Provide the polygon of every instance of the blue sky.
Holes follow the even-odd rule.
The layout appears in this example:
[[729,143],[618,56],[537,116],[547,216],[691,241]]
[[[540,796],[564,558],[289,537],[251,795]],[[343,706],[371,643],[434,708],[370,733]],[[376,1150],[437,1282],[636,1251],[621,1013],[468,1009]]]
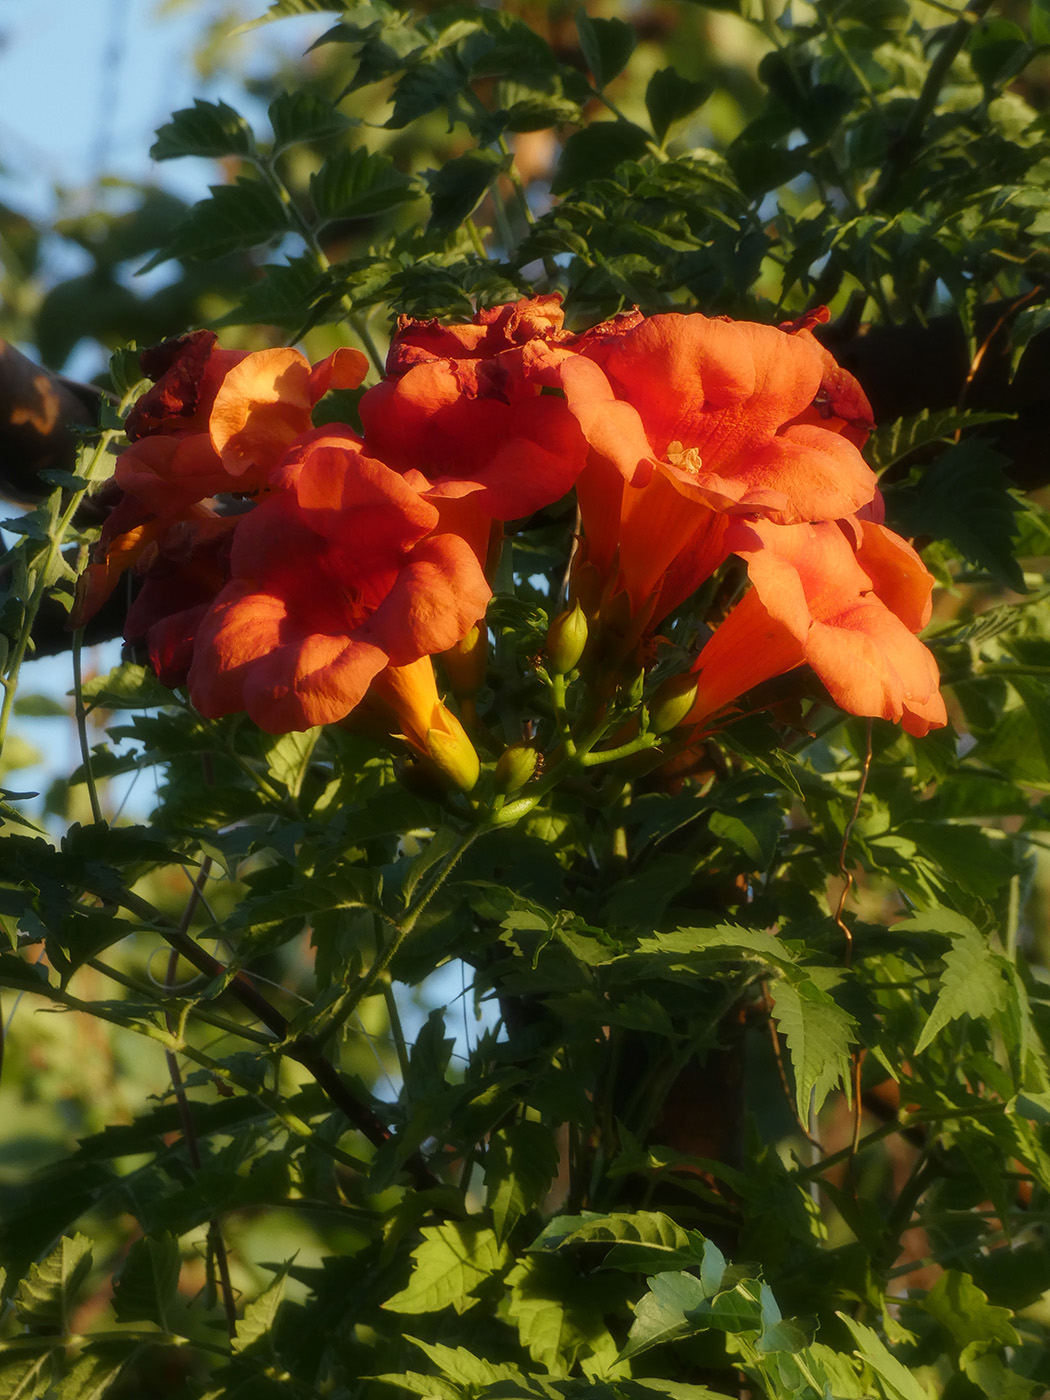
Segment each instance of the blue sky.
[[[59,0],[0,0],[0,199],[40,217],[52,210],[56,185],[87,199],[92,184],[102,172],[134,179],[156,178],[186,197],[202,198],[215,169],[203,161],[177,161],[156,167],[147,156],[154,132],[175,109],[191,105],[193,97],[224,98],[238,103],[250,118],[256,115],[229,77],[207,82],[195,71],[193,48],[211,24],[229,14],[248,20],[266,11],[266,0]],[[238,71],[268,71],[274,47],[301,52],[332,22],[332,16],[318,15],[280,21],[225,40],[223,53]]]

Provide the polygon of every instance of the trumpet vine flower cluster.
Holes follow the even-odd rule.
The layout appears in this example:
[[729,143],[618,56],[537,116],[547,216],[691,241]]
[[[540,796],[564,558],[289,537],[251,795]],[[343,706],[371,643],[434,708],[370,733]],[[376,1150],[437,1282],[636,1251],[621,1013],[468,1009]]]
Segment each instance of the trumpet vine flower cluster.
[[485,614],[506,523],[534,517],[575,491],[578,522],[569,576],[569,607],[579,623],[583,675],[632,678],[658,654],[659,627],[727,563],[748,583],[737,601],[702,619],[711,635],[690,661],[678,729],[699,739],[730,718],[741,696],[763,682],[807,665],[844,711],[901,722],[915,736],[946,722],[936,665],[917,635],[929,619],[932,579],[912,547],[885,527],[876,480],[860,451],[872,424],[866,397],[811,333],[820,315],[780,327],[694,315],[628,313],[584,332],[566,330],[558,297],[542,296],[488,310],[454,326],[403,318],[393,338],[384,377],[359,398],[360,430],[332,421],[315,427],[312,410],[330,389],[359,389],[369,368],[363,354],[344,348],[314,366],[292,348],[249,353],[221,350],[211,332],[195,332],[146,353],[142,368],[155,383],[130,413],[114,479],[123,492],[81,581],[74,621],[90,617],[129,569],[142,580],[127,617],[127,639],[144,645],[161,680],[185,687],[206,718],[242,711],[273,734],[359,718],[398,736],[464,788],[477,776],[477,758],[460,720],[440,699],[432,658],[444,655],[450,686],[483,652]]

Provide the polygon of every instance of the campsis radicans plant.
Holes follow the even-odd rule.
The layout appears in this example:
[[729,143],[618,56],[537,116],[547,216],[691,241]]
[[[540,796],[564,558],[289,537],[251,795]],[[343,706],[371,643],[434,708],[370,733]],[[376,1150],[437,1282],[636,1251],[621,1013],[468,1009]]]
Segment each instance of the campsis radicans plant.
[[[220,350],[211,332],[196,332],[146,353],[142,367],[156,381],[131,412],[114,479],[123,492],[80,584],[74,622],[88,619],[129,569],[141,585],[128,614],[127,640],[143,644],[160,679],[185,687],[205,718],[243,711],[274,734],[357,720],[385,730],[462,789],[478,779],[476,705],[457,716],[441,699],[432,659],[445,657],[452,691],[471,703],[484,679],[486,613],[507,536],[575,492],[576,527],[566,538],[567,609],[550,629],[548,674],[580,671],[593,720],[618,696],[617,718],[644,701],[633,681],[660,661],[662,629],[685,613],[699,642],[674,683],[681,700],[671,731],[680,749],[730,724],[753,688],[806,665],[843,711],[902,723],[915,736],[947,722],[935,662],[917,635],[929,620],[932,578],[907,542],[884,527],[876,478],[860,451],[873,422],[864,393],[812,336],[816,316],[781,327],[689,314],[625,314],[579,333],[566,329],[559,297],[549,294],[478,312],[469,322],[448,325],[402,318],[391,341],[386,374],[360,397],[360,428],[334,421],[314,427],[311,411],[330,389],[357,389],[368,367],[360,352],[342,349],[313,367],[294,348],[245,353]],[[468,636],[475,652],[474,685],[456,685]],[[737,581],[729,591],[700,588],[727,569]],[[594,759],[623,747],[621,734],[600,739]]]

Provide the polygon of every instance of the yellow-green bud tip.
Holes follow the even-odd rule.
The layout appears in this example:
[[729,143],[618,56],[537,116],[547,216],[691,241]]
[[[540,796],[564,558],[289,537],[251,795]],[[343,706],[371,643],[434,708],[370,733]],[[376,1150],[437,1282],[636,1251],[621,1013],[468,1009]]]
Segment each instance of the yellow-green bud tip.
[[547,634],[546,649],[549,671],[557,676],[573,669],[582,657],[588,639],[588,626],[586,616],[577,602],[572,608],[563,612],[552,621]]

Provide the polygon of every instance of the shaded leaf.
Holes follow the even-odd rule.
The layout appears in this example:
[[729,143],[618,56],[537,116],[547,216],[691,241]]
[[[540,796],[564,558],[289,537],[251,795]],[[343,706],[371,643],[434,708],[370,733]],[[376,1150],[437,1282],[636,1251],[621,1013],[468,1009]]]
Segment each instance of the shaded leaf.
[[42,1262],[33,1264],[21,1282],[14,1300],[16,1312],[23,1323],[38,1330],[47,1329],[64,1334],[69,1332],[71,1310],[78,1291],[86,1280],[92,1264],[91,1243],[85,1236],[78,1234],[62,1239],[54,1250]]
[[422,1228],[423,1242],[413,1253],[414,1267],[408,1286],[381,1305],[387,1310],[410,1314],[433,1312],[451,1306],[460,1314],[478,1302],[473,1291],[504,1265],[505,1257],[494,1232],[473,1222],[449,1222]]
[[320,225],[334,220],[370,217],[383,213],[415,197],[416,193],[412,178],[399,172],[389,157],[359,147],[353,151],[341,150],[328,157],[310,180],[309,191]]
[[552,192],[559,195],[571,193],[588,182],[612,174],[621,162],[636,159],[648,148],[649,136],[642,128],[629,122],[619,120],[607,122],[596,122],[573,134],[565,143],[552,182]]
[[212,103],[196,98],[193,107],[175,112],[170,121],[157,130],[155,141],[149,152],[151,159],[159,161],[186,156],[217,158],[233,155],[250,156],[255,148],[251,130],[244,118],[225,102]]
[[645,96],[645,103],[656,139],[662,144],[672,126],[694,113],[706,102],[714,89],[711,83],[688,79],[681,75],[672,66],[655,71],[648,84]]
[[146,272],[170,259],[213,259],[261,245],[292,229],[289,212],[274,191],[259,179],[240,176],[232,185],[211,186],[211,197],[195,204],[166,247],[153,256],[141,271]]
[[1004,585],[1022,594],[1026,591],[1024,579],[1013,552],[1013,539],[1018,502],[1012,496],[1003,469],[1008,459],[985,442],[969,437],[947,449],[922,475],[917,484],[909,483],[891,492],[888,510],[895,527],[903,534],[949,540],[967,560],[987,570]]
[[585,60],[598,88],[602,88],[624,69],[637,43],[637,37],[632,26],[619,19],[590,18],[582,7],[576,12],[576,21],[580,44]]
[[273,148],[275,153],[297,143],[319,141],[346,131],[354,123],[329,101],[314,92],[299,89],[278,94],[268,107],[268,116],[273,132]]
[[168,1330],[167,1311],[177,1291],[181,1264],[178,1242],[172,1235],[162,1234],[155,1237],[148,1236],[134,1242],[114,1283],[114,1308],[118,1321],[125,1322],[144,1320],[154,1322],[164,1330]]
[[484,149],[469,151],[444,163],[440,169],[427,172],[425,176],[431,201],[431,214],[428,230],[446,235],[459,226],[477,207],[499,174],[508,167],[509,160],[498,151]]
[[919,413],[894,420],[877,428],[864,446],[864,455],[875,470],[881,472],[920,449],[948,439],[957,431],[1011,419],[1013,414],[965,409],[950,409],[934,412],[924,408]]

